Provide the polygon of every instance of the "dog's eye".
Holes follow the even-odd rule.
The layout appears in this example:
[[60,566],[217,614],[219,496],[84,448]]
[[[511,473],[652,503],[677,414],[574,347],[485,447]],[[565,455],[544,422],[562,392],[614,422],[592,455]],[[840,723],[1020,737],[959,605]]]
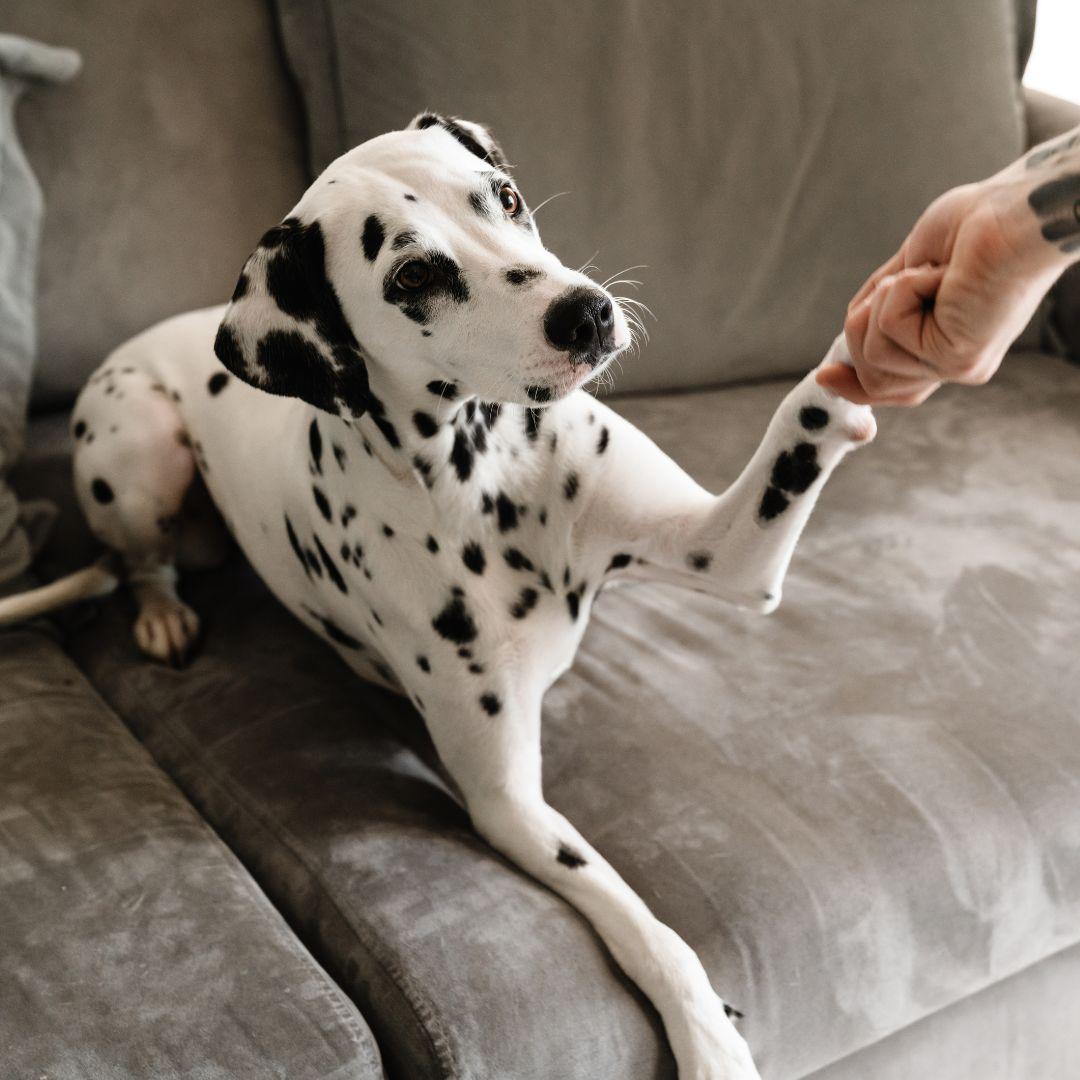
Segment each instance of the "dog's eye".
[[395,279],[397,284],[404,289],[412,291],[418,290],[428,284],[431,278],[431,268],[424,262],[417,260],[411,260],[403,265],[399,270]]
[[520,208],[521,204],[520,197],[510,184],[505,184],[500,188],[499,195],[501,205],[509,216],[514,216]]

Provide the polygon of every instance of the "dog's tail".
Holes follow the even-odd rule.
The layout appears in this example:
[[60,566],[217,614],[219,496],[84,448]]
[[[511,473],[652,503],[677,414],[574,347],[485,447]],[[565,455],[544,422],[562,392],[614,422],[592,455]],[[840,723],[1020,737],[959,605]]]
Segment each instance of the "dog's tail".
[[44,586],[0,600],[0,627],[12,625],[81,600],[105,596],[117,588],[121,580],[114,556],[106,555],[93,564]]

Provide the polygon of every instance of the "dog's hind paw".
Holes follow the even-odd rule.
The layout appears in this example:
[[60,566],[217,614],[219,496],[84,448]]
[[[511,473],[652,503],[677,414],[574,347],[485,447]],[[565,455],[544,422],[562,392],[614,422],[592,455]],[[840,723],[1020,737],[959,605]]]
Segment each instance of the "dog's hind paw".
[[182,667],[187,663],[198,637],[200,625],[198,616],[190,607],[179,600],[162,595],[153,595],[144,601],[133,627],[136,643],[142,652],[155,659],[175,667]]

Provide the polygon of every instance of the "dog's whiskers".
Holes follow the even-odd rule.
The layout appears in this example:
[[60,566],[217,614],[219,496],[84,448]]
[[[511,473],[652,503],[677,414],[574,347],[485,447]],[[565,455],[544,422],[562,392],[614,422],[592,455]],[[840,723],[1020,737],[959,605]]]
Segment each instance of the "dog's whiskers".
[[601,288],[607,288],[609,284],[614,283],[617,278],[621,275],[637,269],[646,269],[648,264],[637,264],[622,268],[609,276],[605,281],[601,283]]
[[549,196],[541,202],[535,207],[530,209],[531,216],[535,217],[542,208],[555,199],[564,195],[570,194],[570,191],[562,191]]

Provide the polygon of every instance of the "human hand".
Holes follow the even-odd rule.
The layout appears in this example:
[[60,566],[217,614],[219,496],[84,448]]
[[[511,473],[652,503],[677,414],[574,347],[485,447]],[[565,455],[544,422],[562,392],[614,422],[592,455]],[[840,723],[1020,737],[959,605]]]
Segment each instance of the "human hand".
[[1080,254],[1080,130],[1056,144],[1050,144],[986,181],[956,188],[935,201],[921,217],[899,251],[868,279],[850,303],[844,328],[854,367],[830,364],[819,371],[818,383],[859,404],[916,405],[927,399],[944,382],[982,385],[995,373],[1007,349],[1023,329],[1058,275]]

